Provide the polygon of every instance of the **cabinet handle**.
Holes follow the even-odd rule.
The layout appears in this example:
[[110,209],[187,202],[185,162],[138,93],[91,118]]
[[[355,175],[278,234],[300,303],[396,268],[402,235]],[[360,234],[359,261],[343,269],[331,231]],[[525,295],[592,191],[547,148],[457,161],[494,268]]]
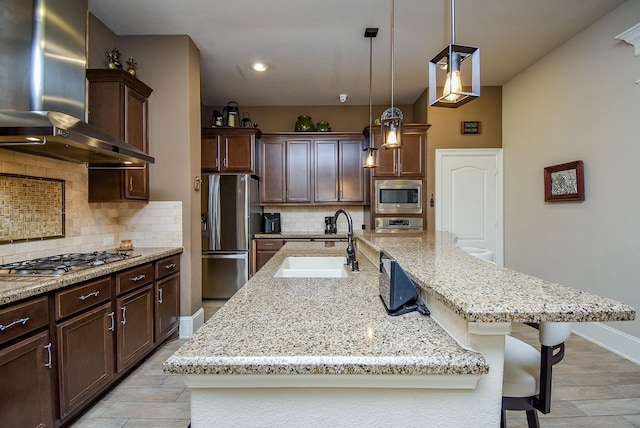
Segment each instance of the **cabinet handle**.
[[83,295],[79,297],[79,300],[84,301],[89,298],[92,297],[98,297],[99,293],[99,291],[95,291],[86,295]]
[[176,264],[172,263],[168,264],[163,267],[168,270],[172,269],[176,267]]
[[107,329],[110,331],[115,331],[115,317],[114,310],[107,315],[111,318],[111,326]]
[[52,360],[51,343],[49,343],[43,347],[48,350],[48,362],[43,365],[43,366],[48,368],[51,369],[52,367]]
[[130,177],[129,182],[129,191],[133,191],[133,177]]
[[223,165],[226,169],[228,166],[228,160],[226,156],[223,161]]
[[215,168],[218,169],[220,168],[220,164],[219,159],[218,157],[216,160]]
[[140,275],[133,277],[130,278],[131,281],[136,282],[137,282],[144,279],[147,276],[144,274],[140,274]]
[[163,290],[164,289],[160,288],[158,290],[159,297],[158,298],[158,303],[161,304],[163,303]]
[[126,324],[126,308],[124,305],[121,309],[122,313],[122,319],[121,324],[124,325]]
[[3,331],[14,326],[15,325],[19,324],[26,325],[26,324],[29,319],[29,317],[25,317],[27,318],[18,319],[14,321],[7,325],[4,325],[0,324],[0,331]]

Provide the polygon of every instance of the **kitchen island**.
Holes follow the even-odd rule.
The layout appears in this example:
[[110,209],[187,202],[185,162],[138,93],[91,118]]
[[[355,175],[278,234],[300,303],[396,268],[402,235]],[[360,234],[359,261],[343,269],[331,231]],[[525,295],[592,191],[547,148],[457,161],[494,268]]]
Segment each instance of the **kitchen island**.
[[[633,319],[636,311],[622,303],[556,285],[473,258],[457,248],[452,234],[424,232],[400,234],[359,233],[356,237],[361,270],[344,278],[274,278],[275,271],[287,256],[344,254],[345,245],[337,242],[332,248],[320,243],[288,243],[176,353],[165,364],[166,372],[183,374],[191,390],[192,427],[196,428],[214,420],[222,425],[307,426],[498,426],[500,411],[504,336],[510,332],[511,321],[612,321]],[[431,318],[415,312],[398,317],[388,317],[378,295],[377,257],[381,248],[397,259],[417,285],[432,314]],[[543,292],[536,299],[528,293]]]

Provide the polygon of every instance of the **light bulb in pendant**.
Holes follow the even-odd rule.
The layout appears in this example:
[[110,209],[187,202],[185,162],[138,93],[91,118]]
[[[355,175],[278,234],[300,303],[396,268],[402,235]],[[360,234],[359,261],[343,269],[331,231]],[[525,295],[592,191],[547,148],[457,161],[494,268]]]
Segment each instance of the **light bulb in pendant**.
[[463,89],[460,71],[460,55],[456,53],[452,53],[450,57],[449,72],[447,73],[443,91],[443,96],[447,101],[454,102],[460,98],[459,94]]
[[400,146],[400,139],[398,133],[398,128],[394,122],[388,124],[388,129],[385,141],[385,148],[389,149],[390,148],[396,148]]

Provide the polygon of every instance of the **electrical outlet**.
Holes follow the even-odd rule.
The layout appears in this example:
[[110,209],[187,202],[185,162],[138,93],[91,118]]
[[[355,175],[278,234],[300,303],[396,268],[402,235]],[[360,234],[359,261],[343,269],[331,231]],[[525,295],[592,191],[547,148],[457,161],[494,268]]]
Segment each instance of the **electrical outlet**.
[[108,246],[113,246],[114,244],[114,237],[112,236],[105,236],[107,237],[103,237],[103,246],[107,247]]

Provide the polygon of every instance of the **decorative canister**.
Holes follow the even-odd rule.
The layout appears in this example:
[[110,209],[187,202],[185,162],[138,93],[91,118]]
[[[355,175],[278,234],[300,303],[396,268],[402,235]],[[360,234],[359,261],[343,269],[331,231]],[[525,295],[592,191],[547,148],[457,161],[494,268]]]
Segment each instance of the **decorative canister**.
[[316,126],[316,130],[319,132],[330,132],[331,130],[330,124],[329,123],[325,121],[320,121],[322,122],[318,122]]
[[295,124],[295,131],[298,132],[306,132],[313,131],[313,123],[311,117],[306,115],[300,115],[302,116],[298,116],[298,118]]

